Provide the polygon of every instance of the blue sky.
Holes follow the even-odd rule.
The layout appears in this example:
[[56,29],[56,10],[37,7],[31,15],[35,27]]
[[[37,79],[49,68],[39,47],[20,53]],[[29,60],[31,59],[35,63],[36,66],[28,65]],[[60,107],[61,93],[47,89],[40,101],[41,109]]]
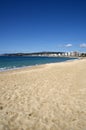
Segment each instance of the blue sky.
[[0,53],[4,53],[23,52],[30,52],[49,51],[79,51],[86,52],[86,1],[84,0],[0,0]]

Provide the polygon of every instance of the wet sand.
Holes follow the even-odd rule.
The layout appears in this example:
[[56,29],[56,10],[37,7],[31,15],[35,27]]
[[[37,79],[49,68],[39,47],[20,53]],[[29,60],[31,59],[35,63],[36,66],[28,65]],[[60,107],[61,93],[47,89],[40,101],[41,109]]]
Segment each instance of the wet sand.
[[86,130],[86,59],[82,59],[84,60],[76,60],[68,62],[50,64],[42,65],[34,67],[21,69],[17,70],[13,70],[5,72],[0,72],[0,130]]

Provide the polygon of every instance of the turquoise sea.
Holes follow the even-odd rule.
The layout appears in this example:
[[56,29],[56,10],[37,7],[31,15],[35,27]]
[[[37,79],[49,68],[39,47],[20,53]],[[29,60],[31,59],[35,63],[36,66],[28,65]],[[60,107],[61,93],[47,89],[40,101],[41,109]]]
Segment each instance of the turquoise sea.
[[12,69],[23,67],[30,66],[38,65],[43,64],[49,63],[62,62],[69,60],[73,60],[75,58],[61,57],[44,57],[30,56],[0,56],[0,71],[2,71]]

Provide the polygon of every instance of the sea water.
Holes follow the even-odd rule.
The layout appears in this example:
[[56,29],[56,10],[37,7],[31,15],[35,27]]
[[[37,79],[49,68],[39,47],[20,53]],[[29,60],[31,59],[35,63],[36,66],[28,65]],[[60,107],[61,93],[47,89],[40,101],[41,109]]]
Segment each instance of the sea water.
[[64,62],[65,61],[74,59],[75,58],[63,57],[43,57],[39,56],[41,57],[37,56],[0,56],[0,71],[8,70],[11,69],[23,67],[30,66],[38,65],[43,64],[49,63]]

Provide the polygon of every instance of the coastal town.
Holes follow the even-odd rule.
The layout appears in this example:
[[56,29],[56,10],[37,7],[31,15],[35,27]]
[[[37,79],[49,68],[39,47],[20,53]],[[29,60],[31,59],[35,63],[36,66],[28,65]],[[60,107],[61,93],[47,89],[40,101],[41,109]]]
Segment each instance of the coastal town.
[[86,52],[80,52],[76,51],[68,52],[50,52],[44,51],[46,52],[41,52],[27,53],[11,53],[1,54],[0,56],[46,56],[53,57],[51,56],[57,57],[61,56],[62,57],[86,57]]

